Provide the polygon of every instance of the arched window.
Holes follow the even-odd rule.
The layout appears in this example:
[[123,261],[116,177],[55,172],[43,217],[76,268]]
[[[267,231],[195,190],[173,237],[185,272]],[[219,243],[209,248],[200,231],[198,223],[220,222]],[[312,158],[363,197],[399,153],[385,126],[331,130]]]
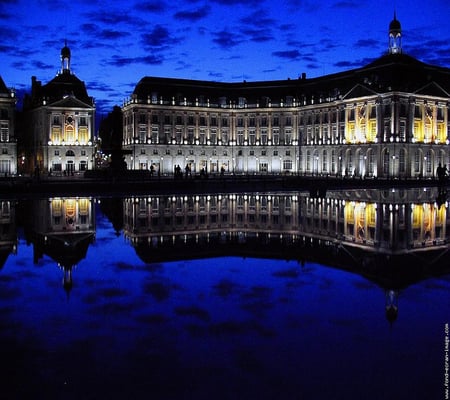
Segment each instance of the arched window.
[[75,155],[75,154],[72,150],[68,150],[66,153],[66,156],[69,157],[74,157]]

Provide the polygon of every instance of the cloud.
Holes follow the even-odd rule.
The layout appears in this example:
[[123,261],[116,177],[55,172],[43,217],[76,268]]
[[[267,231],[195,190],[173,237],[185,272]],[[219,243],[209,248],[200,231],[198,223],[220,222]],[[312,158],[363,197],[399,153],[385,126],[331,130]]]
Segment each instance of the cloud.
[[100,38],[108,40],[114,40],[122,38],[128,36],[130,36],[130,33],[125,31],[120,31],[105,29],[100,32]]
[[202,7],[195,10],[189,11],[179,11],[174,14],[175,19],[183,21],[196,22],[200,20],[205,18],[210,12],[211,10],[209,6],[206,5]]
[[301,56],[300,52],[297,50],[288,50],[284,51],[278,51],[272,52],[272,55],[280,58],[294,60],[299,60]]
[[223,6],[232,6],[241,5],[245,7],[246,6],[253,6],[260,5],[260,0],[212,0],[213,3],[219,4]]
[[345,69],[358,68],[366,65],[373,61],[373,59],[371,58],[366,58],[362,59],[353,61],[347,61],[345,60],[334,63],[332,65],[339,68]]
[[223,77],[223,73],[219,72],[214,72],[210,71],[208,74],[208,78],[209,77],[213,79],[222,79]]
[[263,10],[257,10],[252,13],[240,19],[240,21],[243,25],[248,26],[250,25],[255,27],[264,28],[266,29],[270,27],[274,27],[276,25],[276,21],[272,18],[267,17],[267,13]]
[[179,43],[180,40],[172,36],[167,28],[161,25],[156,25],[149,33],[145,33],[141,35],[142,40],[144,47],[148,50],[152,50],[166,48],[167,46]]
[[135,64],[158,65],[163,64],[164,58],[160,56],[150,54],[143,57],[123,57],[118,55],[114,55],[107,63],[107,64],[118,67],[124,67]]
[[332,7],[332,8],[343,9],[353,9],[361,6],[360,2],[353,1],[349,0],[348,1],[344,0],[343,1],[339,1],[335,3]]
[[268,30],[264,29],[242,29],[241,32],[244,36],[248,37],[248,40],[255,42],[267,42],[275,39],[273,37]]
[[355,43],[355,47],[360,48],[368,48],[372,49],[374,48],[378,48],[380,45],[379,41],[372,39],[360,39]]
[[137,11],[141,11],[153,13],[163,13],[167,8],[167,4],[163,1],[158,1],[160,0],[156,1],[152,1],[138,2],[135,4],[135,8]]
[[213,41],[215,43],[221,48],[227,50],[237,46],[242,42],[242,40],[237,38],[236,34],[230,32],[226,30],[224,30],[217,32],[213,33],[214,38]]
[[53,70],[55,69],[55,65],[53,64],[47,64],[41,61],[37,60],[32,60],[31,63],[33,69],[42,70]]

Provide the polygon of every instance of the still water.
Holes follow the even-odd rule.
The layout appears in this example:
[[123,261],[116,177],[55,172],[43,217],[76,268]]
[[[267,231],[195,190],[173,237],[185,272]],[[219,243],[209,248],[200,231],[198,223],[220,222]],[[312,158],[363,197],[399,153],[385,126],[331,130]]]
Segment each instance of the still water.
[[352,191],[328,193],[324,198],[311,197],[308,193],[240,193],[109,198],[56,198],[33,200],[2,201],[1,227],[0,304],[1,398],[10,399],[392,399],[444,399],[444,361],[445,327],[450,321],[448,246],[450,218],[447,214],[448,203],[433,188],[404,191]]

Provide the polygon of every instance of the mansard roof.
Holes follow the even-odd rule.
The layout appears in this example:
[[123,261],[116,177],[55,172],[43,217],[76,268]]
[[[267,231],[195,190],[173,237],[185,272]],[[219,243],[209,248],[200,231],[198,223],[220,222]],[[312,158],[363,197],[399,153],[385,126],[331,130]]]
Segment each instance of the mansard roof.
[[84,82],[82,81],[69,71],[65,71],[59,74],[45,85],[41,85],[41,83],[33,78],[32,85],[31,102],[32,106],[40,105],[45,98],[47,106],[51,104],[69,96],[74,97],[80,101],[90,106],[94,105],[93,98],[89,97]]
[[4,82],[1,76],[0,77],[0,94],[8,94],[9,96],[9,91]]
[[237,103],[241,97],[246,99],[247,103],[264,103],[265,98],[277,103],[289,96],[300,101],[304,98],[309,99],[314,98],[316,102],[322,99],[336,99],[346,95],[348,99],[350,91],[356,87],[361,88],[361,84],[368,93],[380,94],[392,91],[398,91],[414,93],[432,82],[438,85],[445,92],[450,93],[450,69],[426,64],[406,54],[388,54],[382,56],[365,66],[360,68],[314,78],[305,78],[271,81],[228,83],[207,81],[153,77],[144,77],[138,82],[133,93],[133,97],[145,102],[154,96],[165,101],[175,100],[177,104],[186,98],[187,102],[191,103],[200,98],[205,102],[209,100],[211,104],[221,104],[220,99],[226,99],[226,104],[233,102]]

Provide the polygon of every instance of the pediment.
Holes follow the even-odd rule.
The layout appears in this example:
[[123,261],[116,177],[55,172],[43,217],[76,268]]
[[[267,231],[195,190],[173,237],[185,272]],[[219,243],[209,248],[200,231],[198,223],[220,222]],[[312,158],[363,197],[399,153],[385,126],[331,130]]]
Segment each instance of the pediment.
[[450,97],[450,94],[446,91],[438,84],[433,81],[422,87],[415,92],[415,94],[424,95],[428,95],[438,97]]
[[92,106],[83,102],[75,97],[70,95],[52,103],[51,106],[57,107],[72,108],[92,108]]
[[343,99],[348,99],[365,97],[370,96],[377,95],[378,93],[367,87],[361,84],[357,84],[351,89],[343,96]]

